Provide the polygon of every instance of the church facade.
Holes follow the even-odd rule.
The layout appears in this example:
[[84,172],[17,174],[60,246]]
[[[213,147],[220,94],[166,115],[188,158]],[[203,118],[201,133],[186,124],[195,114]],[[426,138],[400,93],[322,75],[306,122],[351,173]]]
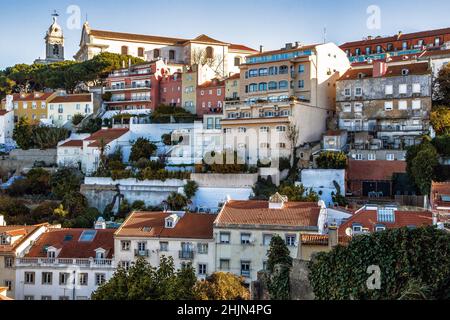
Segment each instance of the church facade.
[[97,30],[91,29],[87,21],[83,27],[80,43],[80,48],[74,57],[78,61],[85,61],[90,59],[103,52],[109,52],[119,54],[126,54],[141,58],[147,61],[162,60],[168,64],[176,64],[185,65],[202,64],[202,61],[207,60],[218,75],[225,77],[234,73],[239,73],[239,65],[244,62],[246,56],[257,53],[257,51],[246,46],[228,43],[213,39],[205,35],[201,35],[193,39],[183,39],[157,36],[123,33]]
[[58,14],[54,12],[53,17],[53,23],[49,28],[44,39],[45,39],[46,49],[46,59],[39,59],[35,60],[35,63],[48,64],[57,62],[61,62],[65,60],[64,55],[64,36],[63,31],[61,27],[57,21]]

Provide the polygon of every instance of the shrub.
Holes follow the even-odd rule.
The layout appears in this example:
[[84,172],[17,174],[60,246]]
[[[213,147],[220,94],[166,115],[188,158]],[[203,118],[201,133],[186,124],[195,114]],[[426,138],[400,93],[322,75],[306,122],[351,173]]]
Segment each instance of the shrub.
[[135,162],[142,158],[147,159],[148,159],[154,154],[157,149],[156,145],[155,145],[148,140],[144,138],[138,138],[131,148],[130,161]]
[[344,152],[324,152],[319,155],[319,156],[316,161],[317,161],[318,168],[323,169],[345,169],[347,165],[347,158]]

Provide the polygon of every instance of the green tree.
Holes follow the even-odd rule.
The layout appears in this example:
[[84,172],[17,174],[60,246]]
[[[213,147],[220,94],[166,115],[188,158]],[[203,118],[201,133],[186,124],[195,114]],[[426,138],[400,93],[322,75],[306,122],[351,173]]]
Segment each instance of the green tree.
[[188,199],[186,197],[179,193],[173,192],[168,197],[166,201],[170,209],[174,211],[178,211],[182,210],[186,207],[188,203]]
[[36,168],[30,170],[26,175],[26,181],[28,184],[28,194],[39,194],[46,195],[50,193],[51,189],[50,183],[51,175],[49,172],[41,168]]
[[438,165],[438,154],[435,147],[429,142],[425,142],[418,146],[413,147],[408,151],[406,159],[407,161],[407,171],[411,178],[415,183],[421,192],[421,193],[425,195],[429,194],[435,170]]
[[244,285],[244,279],[233,274],[222,272],[215,272],[204,281],[198,281],[194,288],[195,300],[248,300],[250,296],[249,290]]
[[23,117],[21,117],[18,122],[15,126],[13,132],[13,138],[17,144],[20,149],[26,150],[30,149],[33,145],[33,132],[32,127],[29,123],[27,119]]
[[131,148],[130,161],[135,162],[142,158],[147,159],[148,159],[152,156],[153,156],[157,148],[155,144],[152,143],[148,140],[144,138],[138,138]]
[[[336,246],[331,252],[318,254],[309,264],[309,279],[316,298],[320,300],[346,300],[350,299],[361,300],[375,299],[380,300],[394,300],[411,296],[411,292],[431,292],[426,294],[428,299],[444,299],[449,297],[450,291],[449,281],[450,273],[450,234],[434,227],[426,227],[424,228],[409,228],[391,229],[366,235],[355,236],[347,246]],[[375,274],[368,272],[372,266],[377,266],[381,272],[380,290],[374,290],[367,285],[370,276]]]
[[83,177],[82,173],[78,170],[72,168],[60,167],[56,172],[52,174],[50,181],[51,189],[52,193],[59,199],[61,199],[67,194],[74,192],[78,192],[82,183]]
[[283,195],[288,197],[289,202],[290,201],[307,202],[317,202],[319,201],[319,197],[316,192],[310,190],[307,192],[303,185],[294,185],[282,184],[279,189],[278,192]]
[[185,196],[189,199],[192,199],[195,195],[198,190],[199,186],[198,185],[195,181],[189,180],[184,187],[184,192]]
[[78,125],[84,120],[85,116],[81,114],[75,114],[72,119],[72,124],[76,126]]
[[33,224],[33,220],[30,214],[30,211],[28,207],[24,205],[23,201],[6,196],[0,196],[0,215],[4,215],[5,219],[9,225],[14,225]]
[[439,103],[446,106],[450,106],[450,65],[447,64],[446,66],[441,69],[435,81],[435,100]]
[[431,118],[430,120],[434,130],[435,130],[437,135],[441,135],[450,134],[450,105],[448,106],[439,106],[433,107],[433,109],[431,113]]
[[323,169],[345,169],[347,165],[347,156],[342,152],[332,152],[326,151],[328,152],[322,152],[316,160],[318,168]]
[[290,298],[290,294],[289,273],[292,266],[292,260],[289,249],[287,247],[284,241],[280,236],[277,235],[272,237],[267,255],[268,256],[267,267],[268,274],[267,279],[267,283],[268,289],[271,299],[276,300],[287,300]]
[[194,269],[189,265],[184,269],[176,271],[174,265],[173,258],[162,256],[158,268],[152,267],[145,259],[139,258],[127,271],[123,268],[119,268],[110,280],[98,288],[92,295],[92,300],[189,300],[194,298],[193,289],[197,281],[195,276]]

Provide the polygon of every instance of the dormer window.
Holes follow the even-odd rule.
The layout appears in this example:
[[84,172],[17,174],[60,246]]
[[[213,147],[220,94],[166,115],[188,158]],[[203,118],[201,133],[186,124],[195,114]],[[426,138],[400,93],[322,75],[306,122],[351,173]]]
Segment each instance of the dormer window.
[[385,231],[386,229],[387,228],[383,225],[376,225],[375,227],[375,231],[378,232]]
[[409,70],[407,69],[402,69],[402,75],[405,76],[409,74]]
[[174,226],[174,221],[171,219],[166,219],[166,223],[165,227],[168,228],[173,228]]
[[98,260],[105,259],[106,255],[106,250],[102,248],[99,248],[95,250],[95,258]]
[[363,230],[362,225],[356,224],[355,223],[352,227],[353,233],[362,233]]
[[0,244],[3,245],[9,245],[11,243],[11,239],[10,236],[6,235],[1,235],[0,238]]
[[48,250],[47,253],[47,258],[53,259],[56,258],[56,251],[52,250]]

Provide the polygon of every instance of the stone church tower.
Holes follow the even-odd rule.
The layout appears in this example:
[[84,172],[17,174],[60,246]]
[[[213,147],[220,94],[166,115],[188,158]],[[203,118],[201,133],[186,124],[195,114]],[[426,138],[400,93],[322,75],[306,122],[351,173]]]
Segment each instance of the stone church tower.
[[57,19],[59,15],[55,12],[56,13],[52,14],[53,18],[53,23],[49,28],[44,39],[46,44],[46,60],[40,59],[36,60],[35,63],[47,64],[51,63],[64,61],[64,38],[63,31],[60,25],[58,24]]

